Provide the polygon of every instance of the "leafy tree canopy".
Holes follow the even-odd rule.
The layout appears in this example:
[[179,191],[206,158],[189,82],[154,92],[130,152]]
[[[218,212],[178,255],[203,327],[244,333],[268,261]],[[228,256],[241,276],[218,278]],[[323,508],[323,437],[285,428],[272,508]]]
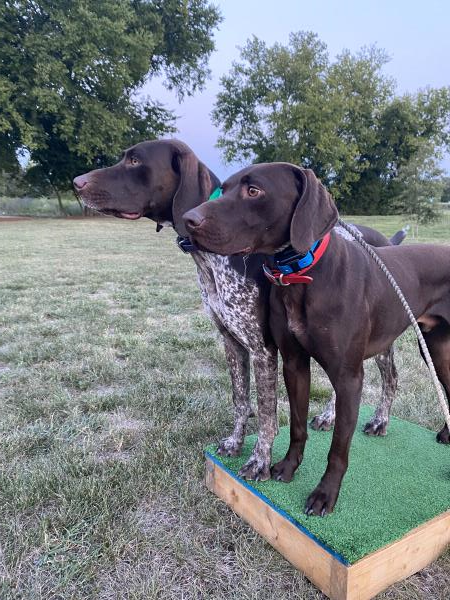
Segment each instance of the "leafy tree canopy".
[[312,168],[331,190],[342,210],[364,212],[385,212],[392,209],[393,201],[404,184],[398,181],[398,171],[428,142],[426,147],[434,156],[450,144],[450,88],[431,89],[400,97],[395,97],[395,82],[382,72],[389,58],[384,51],[374,47],[364,48],[355,55],[345,50],[332,62],[329,57],[326,46],[315,34],[308,32],[292,33],[287,46],[279,44],[269,47],[255,36],[241,49],[241,60],[234,63],[229,74],[221,79],[222,90],[218,95],[213,115],[214,122],[222,128],[218,143],[228,161],[286,161]]
[[151,138],[174,130],[174,115],[154,100],[139,98],[136,91],[153,76],[164,76],[167,87],[176,90],[180,98],[201,88],[209,74],[207,62],[214,47],[212,34],[220,19],[217,8],[205,0],[7,0],[0,5],[0,29],[3,33],[0,54],[0,158],[4,167],[17,168],[17,150],[26,148],[31,156],[30,179],[44,181],[58,191],[69,187],[71,178],[94,164],[100,166],[110,163],[124,147],[144,138]]

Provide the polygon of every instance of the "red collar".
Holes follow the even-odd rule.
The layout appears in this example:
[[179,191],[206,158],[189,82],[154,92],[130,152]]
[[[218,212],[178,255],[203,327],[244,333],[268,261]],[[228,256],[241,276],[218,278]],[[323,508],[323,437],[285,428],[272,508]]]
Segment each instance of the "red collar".
[[303,283],[308,284],[312,283],[313,279],[311,276],[306,276],[305,273],[307,272],[320,261],[328,246],[330,239],[330,233],[327,233],[322,239],[314,254],[313,262],[308,266],[294,273],[284,274],[277,269],[271,269],[268,265],[264,264],[263,267],[264,273],[269,280],[274,284],[280,286],[287,286],[291,284]]

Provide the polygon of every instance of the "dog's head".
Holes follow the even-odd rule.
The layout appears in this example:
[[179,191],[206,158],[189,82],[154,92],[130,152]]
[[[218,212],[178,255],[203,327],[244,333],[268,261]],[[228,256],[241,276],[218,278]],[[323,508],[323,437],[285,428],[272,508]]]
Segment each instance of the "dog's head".
[[186,235],[182,216],[186,211],[207,199],[211,192],[211,187],[218,186],[218,180],[198,159],[192,150],[185,144],[177,140],[158,140],[142,142],[126,150],[118,163],[111,167],[95,170],[77,177],[73,181],[75,190],[85,205],[104,214],[108,214],[127,219],[137,219],[144,216],[160,223],[171,222],[179,234]]
[[310,169],[303,169],[287,163],[269,163],[254,165],[244,169],[228,179],[222,186],[223,194],[221,198],[201,205],[187,212],[183,217],[191,239],[202,248],[223,255],[257,253],[272,254],[289,241],[301,253],[306,252],[315,241],[323,237],[336,223],[338,216],[337,210],[328,192]]

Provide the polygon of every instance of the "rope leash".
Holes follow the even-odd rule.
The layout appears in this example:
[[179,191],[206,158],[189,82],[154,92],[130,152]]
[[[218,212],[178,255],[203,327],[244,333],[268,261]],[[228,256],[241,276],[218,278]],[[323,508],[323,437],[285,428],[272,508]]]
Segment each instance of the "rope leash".
[[360,244],[373,259],[384,274],[394,289],[404,308],[411,322],[417,336],[434,384],[436,388],[437,393],[448,429],[450,432],[450,413],[448,405],[438,378],[435,369],[433,362],[426,343],[419,326],[400,288],[396,282],[393,276],[386,266],[374,250],[363,238],[360,232],[339,218],[337,223],[342,227]]

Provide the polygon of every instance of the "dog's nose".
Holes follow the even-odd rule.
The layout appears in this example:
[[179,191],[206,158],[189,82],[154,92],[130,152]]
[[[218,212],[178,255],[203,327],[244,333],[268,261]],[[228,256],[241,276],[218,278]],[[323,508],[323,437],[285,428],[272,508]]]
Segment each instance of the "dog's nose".
[[191,231],[199,227],[203,222],[205,218],[197,208],[195,208],[188,211],[183,217],[186,227],[190,231]]
[[73,184],[76,189],[76,190],[80,190],[84,188],[87,184],[88,183],[88,179],[87,175],[82,175],[75,177],[73,180]]

